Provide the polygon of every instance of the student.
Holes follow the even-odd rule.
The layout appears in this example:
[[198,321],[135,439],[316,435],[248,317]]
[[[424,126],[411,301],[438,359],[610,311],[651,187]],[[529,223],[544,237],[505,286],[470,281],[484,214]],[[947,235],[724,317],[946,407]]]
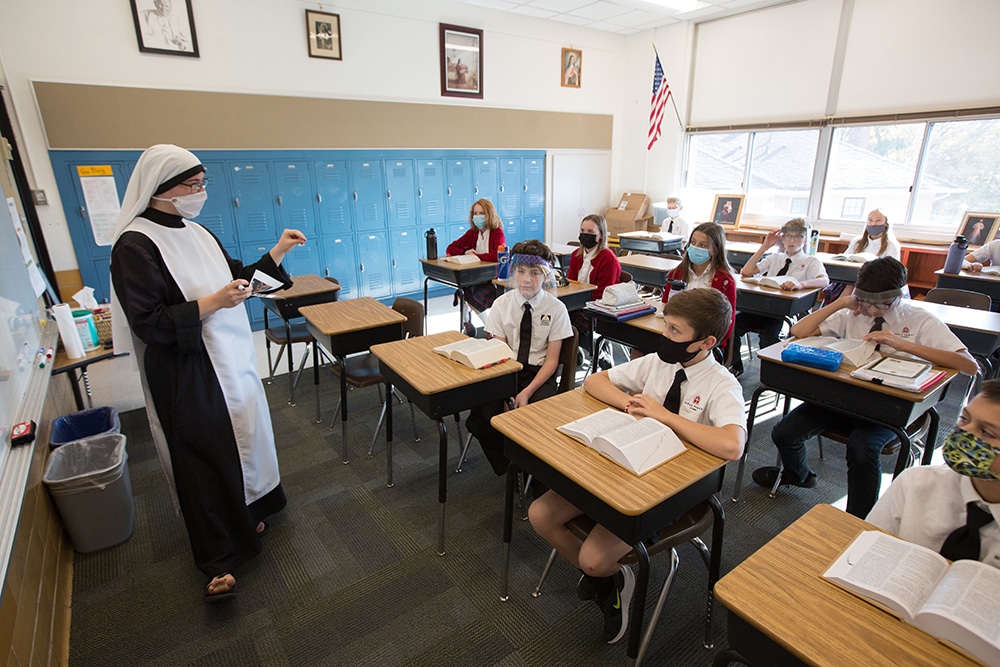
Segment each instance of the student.
[[[802,319],[792,327],[792,335],[798,338],[821,335],[875,341],[883,354],[903,353],[973,376],[978,370],[977,363],[954,333],[932,314],[900,301],[907,276],[907,268],[894,258],[884,257],[865,263],[861,268],[853,294],[843,295],[832,304]],[[772,439],[779,451],[784,470],[772,465],[754,470],[753,479],[758,484],[770,489],[780,473],[782,484],[811,488],[816,485],[816,475],[809,470],[805,442],[830,428],[850,426],[847,448],[848,488],[847,512],[865,518],[877,499],[881,481],[881,452],[884,445],[896,436],[889,428],[806,403],[796,408],[777,424],[772,431]]]
[[[880,210],[876,209],[868,214],[866,227],[863,233],[851,241],[843,254],[848,256],[856,254],[869,254],[878,257],[889,256],[899,260],[901,256],[901,247],[891,230],[887,217]],[[832,282],[823,289],[824,306],[836,300],[842,293],[845,287],[844,283]]]
[[[669,426],[683,440],[723,459],[736,461],[742,454],[747,435],[742,390],[738,382],[715,359],[712,350],[730,328],[732,320],[731,305],[720,291],[708,288],[695,288],[676,295],[665,305],[664,330],[658,351],[587,378],[583,389],[605,403],[637,417],[652,417]],[[581,543],[565,525],[583,512],[555,492],[547,491],[529,506],[529,517],[535,530],[584,574],[576,587],[580,599],[595,601],[605,616],[604,637],[608,643],[616,643],[626,632],[635,576],[630,568],[620,566],[617,561],[633,548],[598,524]]]
[[[497,298],[490,312],[486,328],[487,335],[507,342],[524,368],[517,375],[514,405],[518,407],[556,395],[556,383],[554,374],[558,365],[562,341],[573,334],[566,306],[542,287],[550,279],[555,258],[550,249],[537,239],[516,243],[512,250],[510,261],[510,274],[514,288]],[[490,419],[504,409],[501,401],[471,411],[467,423],[468,430],[476,437],[495,472],[498,476],[506,473],[508,462],[503,453],[503,437],[490,425]],[[528,324],[530,321],[530,338],[521,338]]]
[[[599,214],[591,214],[581,220],[579,238],[580,248],[574,250],[570,257],[570,264],[567,274],[567,279],[594,284],[596,288],[592,291],[592,299],[596,300],[601,298],[606,287],[619,282],[621,274],[621,266],[617,257],[607,244],[607,223],[605,217]],[[579,331],[581,344],[589,349],[589,343],[591,332],[591,317],[580,310],[571,314],[571,322]]]
[[[731,305],[734,320],[720,344],[719,349],[725,351],[731,338],[735,322],[736,294],[736,281],[726,255],[724,227],[716,223],[707,222],[699,225],[692,232],[681,263],[667,274],[667,280],[684,280],[687,289],[702,287],[712,287],[724,294]],[[664,287],[662,301],[667,304],[670,296],[669,284]]]
[[[501,220],[491,202],[486,199],[479,199],[473,204],[469,214],[469,228],[464,235],[447,246],[446,252],[448,256],[463,255],[476,255],[481,261],[498,262],[498,248],[506,242]],[[465,301],[470,311],[470,320],[463,323],[467,335],[475,336],[476,330],[471,321],[471,312],[475,311],[480,316],[492,306],[496,296],[496,288],[491,282],[463,288]],[[458,306],[458,294],[456,290],[454,306]]]
[[[770,230],[760,247],[741,269],[741,276],[748,277],[758,274],[777,277],[784,276],[798,280],[798,286],[789,280],[781,285],[781,290],[788,291],[826,287],[829,281],[825,268],[816,257],[805,254],[803,250],[808,236],[808,226],[802,218],[795,218],[785,223],[781,230]],[[741,338],[750,331],[759,331],[760,347],[764,348],[778,342],[783,319],[759,314],[741,312],[736,315],[735,331],[733,337],[732,372],[738,377],[744,372],[740,352]],[[775,244],[780,251],[762,259],[763,254]]]
[[[955,428],[945,438],[942,450],[946,466],[916,466],[906,470],[893,482],[868,515],[867,521],[906,540],[932,549],[953,560],[965,558],[976,559],[995,567],[1000,567],[1000,463],[997,457],[1000,446],[1000,379],[984,381],[979,393],[963,408]],[[970,536],[971,543],[960,538],[968,532],[969,523],[980,528]]]
[[671,196],[666,199],[667,207],[667,219],[661,227],[661,231],[667,233],[681,236],[683,238],[687,239],[689,235],[690,226],[680,215],[683,208],[682,203],[680,198],[676,196]]
[[1000,240],[994,240],[970,252],[965,256],[962,268],[967,271],[976,272],[982,271],[984,266],[987,262],[992,266],[1000,266]]

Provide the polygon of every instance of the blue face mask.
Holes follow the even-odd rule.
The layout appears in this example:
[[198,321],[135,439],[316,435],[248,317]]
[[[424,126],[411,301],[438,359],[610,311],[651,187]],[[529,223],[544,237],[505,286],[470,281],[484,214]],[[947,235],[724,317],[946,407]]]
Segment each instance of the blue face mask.
[[699,265],[709,260],[710,258],[710,250],[691,245],[689,245],[686,251],[689,259],[694,264]]
[[482,230],[485,226],[486,220],[484,215],[473,215],[473,223],[478,229]]

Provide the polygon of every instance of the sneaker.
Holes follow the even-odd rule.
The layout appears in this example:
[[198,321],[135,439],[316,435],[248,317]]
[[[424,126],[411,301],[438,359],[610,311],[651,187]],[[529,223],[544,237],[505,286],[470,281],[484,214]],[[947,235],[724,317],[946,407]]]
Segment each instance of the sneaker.
[[616,586],[606,597],[597,599],[597,603],[605,617],[603,636],[607,643],[613,644],[619,641],[624,635],[628,627],[629,609],[633,596],[635,584],[635,575],[629,567],[621,567],[618,573],[614,575]]
[[613,352],[609,346],[605,346],[599,353],[598,365],[600,369],[607,370],[614,366],[614,359]]
[[576,587],[576,593],[579,599],[585,601],[594,600],[596,596],[594,589],[590,580],[587,576],[582,574]]
[[[770,489],[774,487],[775,480],[782,474],[779,467],[775,466],[764,466],[753,471],[752,476],[754,482],[763,487]],[[803,488],[815,488],[817,477],[815,473],[809,472],[803,482],[793,482],[788,480],[782,475],[781,485],[788,485]]]

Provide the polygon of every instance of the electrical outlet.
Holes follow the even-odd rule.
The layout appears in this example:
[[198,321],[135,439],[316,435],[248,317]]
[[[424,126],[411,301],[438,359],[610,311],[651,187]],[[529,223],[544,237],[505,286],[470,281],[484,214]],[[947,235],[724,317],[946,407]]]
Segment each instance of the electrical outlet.
[[47,197],[44,190],[38,189],[40,190],[31,190],[34,202],[37,205],[48,205]]

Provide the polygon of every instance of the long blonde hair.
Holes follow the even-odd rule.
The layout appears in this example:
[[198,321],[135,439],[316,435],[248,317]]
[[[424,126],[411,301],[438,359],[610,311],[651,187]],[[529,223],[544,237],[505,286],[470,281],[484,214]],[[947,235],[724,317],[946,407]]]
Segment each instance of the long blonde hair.
[[490,230],[502,228],[502,222],[493,204],[488,199],[482,198],[475,202],[470,208],[469,213],[468,220],[470,228],[478,230],[473,221],[473,210],[478,203],[484,210],[485,222],[484,230]]
[[[605,217],[600,214],[591,214],[586,216],[581,220],[581,224],[586,221],[590,221],[594,223],[598,226],[601,238],[596,247],[598,252],[608,247],[607,233],[607,222]],[[581,256],[588,251],[581,246],[573,252]]]
[[[885,230],[881,237],[880,248],[878,252],[878,256],[883,256],[886,252],[888,248],[890,235],[890,226],[888,217],[878,209],[875,209],[867,215],[877,212],[881,214],[885,221]],[[867,217],[866,219],[865,228],[853,252],[859,252],[861,248],[866,248],[871,239],[867,229]]]

